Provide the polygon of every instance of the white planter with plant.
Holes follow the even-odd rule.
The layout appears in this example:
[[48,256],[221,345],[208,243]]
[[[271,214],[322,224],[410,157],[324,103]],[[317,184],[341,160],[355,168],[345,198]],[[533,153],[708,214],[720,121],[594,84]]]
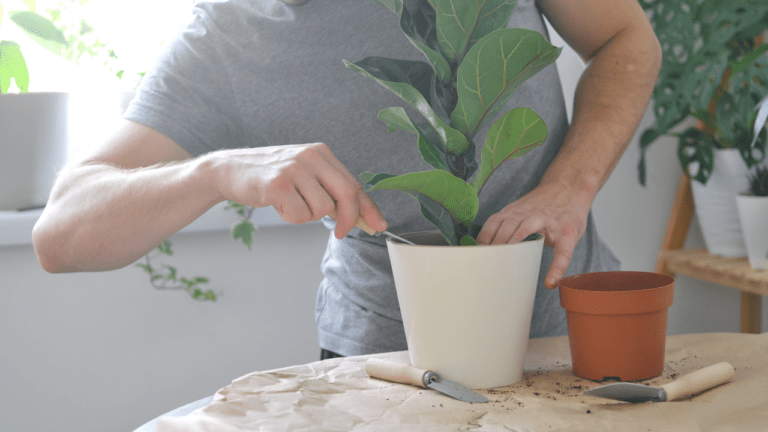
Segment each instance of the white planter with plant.
[[[477,245],[475,239],[481,227],[474,222],[479,206],[479,196],[486,181],[503,162],[521,156],[547,140],[547,124],[531,109],[522,107],[502,112],[518,85],[555,61],[562,49],[552,46],[540,33],[526,29],[506,28],[517,0],[465,2],[457,0],[372,0],[395,12],[406,35],[430,63],[371,57],[346,65],[386,87],[415,109],[426,121],[415,121],[400,107],[383,109],[378,116],[391,130],[404,130],[416,134],[419,153],[432,170],[399,175],[362,173],[367,190],[404,190],[419,202],[422,213],[439,231],[404,235],[416,241],[417,246],[387,242],[412,364],[419,368],[436,370],[450,379],[472,388],[503,387],[521,379],[544,239],[540,234],[521,243],[509,245]],[[475,159],[475,134],[490,124],[479,163]],[[474,29],[469,35],[461,29]]]
[[706,184],[696,181],[690,182],[695,204],[695,211],[706,247],[711,254],[733,257],[739,257],[746,256],[747,250],[744,242],[738,213],[734,211],[736,204],[736,195],[748,188],[747,174],[749,169],[737,150],[733,149],[715,149],[714,154],[714,165],[710,176]]
[[[28,93],[30,76],[20,45],[16,42],[0,39],[0,209],[0,211],[9,211],[44,206],[54,182],[57,170],[62,167],[66,159],[67,129],[67,93]],[[60,30],[48,19],[34,12],[35,2],[31,0],[24,0],[30,10],[8,12],[8,18],[44,47],[54,52],[63,50],[66,41]],[[3,30],[4,12],[0,2],[0,30]],[[8,94],[13,84],[20,94]]]
[[[640,183],[645,184],[645,150],[662,135],[670,135],[678,137],[678,157],[684,173],[690,177],[697,216],[707,248],[712,254],[730,256],[745,256],[747,252],[742,239],[740,222],[737,215],[735,195],[747,189],[745,173],[765,159],[767,135],[765,128],[768,105],[768,45],[761,42],[768,14],[768,2],[749,0],[724,2],[685,0],[639,0],[648,14],[663,50],[663,63],[653,95],[653,107],[656,123],[643,132],[640,140],[641,156],[639,166]],[[701,127],[691,127],[681,133],[668,133],[671,129],[692,116],[701,122]]]
[[757,167],[755,175],[750,177],[750,184],[749,191],[736,196],[739,217],[751,267],[758,269],[768,269],[768,165]]
[[[3,0],[0,6],[0,211],[8,211],[45,206],[57,172],[66,163],[68,122],[68,94],[60,92],[30,92],[30,73],[20,43],[4,39],[9,23],[13,23],[42,47],[56,55],[75,62],[88,58],[99,58],[119,78],[123,72],[114,70],[112,62],[118,57],[93,35],[93,29],[82,18],[80,8],[89,0],[61,0],[54,8],[46,10],[51,19],[36,12],[36,0]],[[27,10],[4,10],[3,6],[26,6]]]

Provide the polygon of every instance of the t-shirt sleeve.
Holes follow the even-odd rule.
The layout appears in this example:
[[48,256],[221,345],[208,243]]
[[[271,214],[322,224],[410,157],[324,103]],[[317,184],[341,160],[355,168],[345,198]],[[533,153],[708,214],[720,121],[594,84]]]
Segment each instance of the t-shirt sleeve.
[[134,98],[123,117],[151,127],[174,141],[193,156],[224,148],[246,147],[242,134],[241,119],[228,71],[229,58],[225,55],[227,43],[216,23],[203,10],[196,8],[189,24],[170,42],[166,44],[153,67],[143,78]]

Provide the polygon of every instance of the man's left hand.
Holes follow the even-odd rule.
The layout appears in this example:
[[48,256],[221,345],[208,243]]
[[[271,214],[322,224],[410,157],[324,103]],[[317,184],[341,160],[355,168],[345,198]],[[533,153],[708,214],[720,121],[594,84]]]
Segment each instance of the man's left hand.
[[545,244],[555,249],[552,263],[545,279],[545,287],[553,289],[565,274],[577,243],[584,233],[592,200],[575,192],[571,188],[553,184],[544,184],[507,206],[499,212],[489,217],[477,237],[478,244],[503,244],[519,242],[532,233],[542,233],[545,237]]

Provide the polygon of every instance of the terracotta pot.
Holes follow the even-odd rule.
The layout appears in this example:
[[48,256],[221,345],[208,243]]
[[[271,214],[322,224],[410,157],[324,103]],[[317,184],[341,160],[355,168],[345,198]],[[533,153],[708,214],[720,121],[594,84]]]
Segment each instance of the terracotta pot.
[[607,378],[616,378],[622,381],[636,381],[658,376],[663,372],[668,308],[673,301],[674,278],[666,275],[644,272],[612,271],[576,275],[562,279],[559,284],[561,305],[566,309],[571,354],[574,375],[592,380],[603,380]]
[[410,356],[411,364],[417,368],[433,370],[445,378],[474,389],[505,386],[520,381],[523,377],[525,357],[544,241],[544,237],[516,244],[469,246],[449,246],[438,230],[402,235],[418,245],[410,245],[386,239]]

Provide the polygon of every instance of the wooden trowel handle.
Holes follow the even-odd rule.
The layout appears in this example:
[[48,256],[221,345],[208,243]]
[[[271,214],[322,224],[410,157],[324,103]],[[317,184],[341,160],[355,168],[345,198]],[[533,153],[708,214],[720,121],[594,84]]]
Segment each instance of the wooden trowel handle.
[[[374,236],[377,235],[378,231],[370,227],[366,222],[362,215],[360,215],[357,221],[356,226],[367,233]],[[336,210],[333,210],[328,216],[335,220],[336,220]]]
[[426,389],[423,378],[427,371],[419,369],[407,364],[380,359],[373,358],[366,361],[365,370],[369,376],[403,384],[409,384],[421,387]]
[[659,386],[666,391],[667,401],[683,399],[728,382],[732,380],[735,374],[734,368],[727,362],[722,362],[685,375],[675,381]]

